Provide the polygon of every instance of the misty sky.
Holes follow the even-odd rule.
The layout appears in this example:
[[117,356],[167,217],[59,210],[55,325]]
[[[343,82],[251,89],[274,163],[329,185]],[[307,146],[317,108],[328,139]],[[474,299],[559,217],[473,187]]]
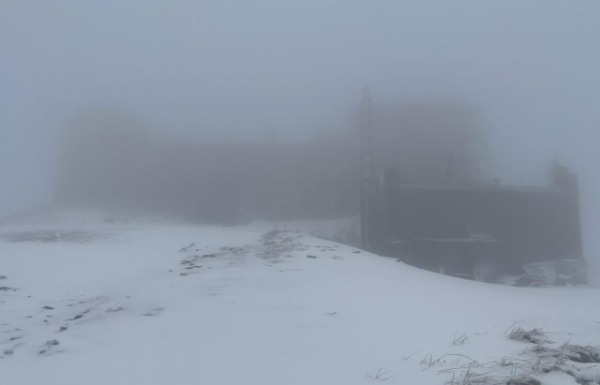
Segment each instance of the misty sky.
[[351,1],[298,1],[66,0],[0,0],[0,216],[49,201],[52,185],[57,131],[81,109],[99,106],[131,111],[152,128],[189,140],[260,140],[264,139],[303,140],[318,132],[348,128],[363,85],[369,85],[376,103],[391,103],[404,100],[456,100],[470,104],[477,111],[480,124],[488,133],[495,173],[511,183],[541,183],[546,163],[557,156],[581,175],[588,243],[592,229],[600,229],[600,183],[598,179],[600,160],[600,1],[508,1],[424,1]]

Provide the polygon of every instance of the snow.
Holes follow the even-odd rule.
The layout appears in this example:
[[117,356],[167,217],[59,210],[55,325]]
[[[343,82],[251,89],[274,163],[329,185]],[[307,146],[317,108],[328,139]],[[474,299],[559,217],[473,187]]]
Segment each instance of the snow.
[[[244,384],[368,384],[384,381],[388,384],[444,384],[452,379],[452,372],[441,372],[473,361],[494,363],[505,357],[530,358],[531,344],[507,338],[511,328],[541,328],[555,348],[568,341],[578,345],[600,344],[600,291],[592,287],[562,288],[517,288],[484,284],[435,274],[300,232],[268,232],[276,226],[263,223],[237,227],[194,226],[156,221],[106,223],[102,220],[74,221],[63,220],[0,226],[0,277],[0,286],[17,290],[0,291],[0,373],[3,384]],[[544,384],[576,384],[572,377],[559,371],[535,376]],[[28,233],[25,238],[12,241],[2,235]],[[90,237],[68,237],[70,231],[85,231]],[[587,376],[597,375],[593,368],[585,368]],[[34,234],[58,234],[50,238]]]

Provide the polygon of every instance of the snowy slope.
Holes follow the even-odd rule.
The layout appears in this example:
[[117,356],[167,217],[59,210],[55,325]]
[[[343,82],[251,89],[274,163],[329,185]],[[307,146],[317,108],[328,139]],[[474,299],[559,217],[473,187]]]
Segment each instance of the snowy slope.
[[[600,344],[600,291],[590,288],[537,289],[495,286],[437,275],[348,247],[295,232],[270,232],[267,224],[239,227],[180,226],[161,224],[96,224],[73,230],[63,223],[59,227],[33,224],[0,227],[0,287],[0,377],[5,384],[304,384],[426,384],[462,383],[466,370],[511,375],[520,368],[497,365],[506,356],[525,361],[533,357],[531,343],[509,339],[510,330],[543,328],[550,350],[568,341],[572,344]],[[546,384],[575,383],[572,377],[558,371],[534,376]],[[595,376],[600,369],[586,366],[586,375]]]

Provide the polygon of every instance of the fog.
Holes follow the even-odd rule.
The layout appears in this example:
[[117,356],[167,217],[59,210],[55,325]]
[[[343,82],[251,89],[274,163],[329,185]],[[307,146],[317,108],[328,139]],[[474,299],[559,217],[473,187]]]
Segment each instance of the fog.
[[[478,177],[489,180],[497,177],[507,184],[544,184],[550,162],[559,159],[580,177],[586,257],[597,258],[600,245],[595,235],[600,228],[600,184],[598,180],[600,103],[600,49],[598,45],[600,5],[597,1],[510,1],[494,2],[468,1],[241,1],[47,1],[3,0],[0,5],[0,217],[51,203],[77,189],[64,187],[72,183],[94,193],[72,193],[93,203],[128,205],[143,195],[147,207],[175,210],[167,203],[175,199],[182,208],[214,195],[224,199],[223,207],[240,200],[255,216],[271,219],[320,216],[337,217],[352,213],[357,190],[353,190],[357,112],[362,86],[369,86],[375,107],[374,120],[384,127],[410,126],[458,135],[463,128],[477,132],[478,156],[464,156],[463,171],[477,163]],[[92,153],[111,153],[112,142],[67,133],[105,122],[132,141],[120,141],[129,157],[109,163],[95,162]],[[121,180],[128,181],[148,169],[164,177],[150,176],[124,194],[103,193],[102,173],[111,174],[120,163]],[[415,175],[435,175],[419,182],[435,182],[449,159],[426,145],[412,164],[432,164],[428,171],[414,171]],[[214,190],[199,191],[189,176],[195,162],[220,165],[212,169]],[[100,168],[84,183],[64,181],[61,165],[80,166],[86,162]],[[70,158],[58,150],[74,142],[82,157]],[[220,170],[230,170],[231,180],[216,182]],[[407,117],[408,106],[421,105],[421,114]],[[255,159],[256,169],[244,169],[245,159]],[[215,220],[219,215],[204,212],[198,218]],[[297,150],[301,143],[309,143],[310,150]],[[305,186],[306,194],[288,192]],[[311,182],[329,191],[308,188]],[[409,161],[398,156],[400,168]],[[298,174],[310,179],[291,180]],[[271,173],[257,172],[271,166]],[[254,192],[240,196],[239,190]]]

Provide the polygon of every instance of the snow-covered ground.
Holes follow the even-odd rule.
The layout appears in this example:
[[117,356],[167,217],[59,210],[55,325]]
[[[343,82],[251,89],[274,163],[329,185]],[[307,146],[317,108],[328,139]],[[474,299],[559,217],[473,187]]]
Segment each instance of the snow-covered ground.
[[[302,384],[345,385],[383,382],[390,384],[506,384],[509,377],[522,377],[541,367],[554,367],[550,372],[532,375],[544,384],[575,384],[574,378],[562,371],[576,371],[580,378],[599,376],[600,368],[592,364],[575,364],[565,358],[575,345],[600,344],[600,291],[595,288],[518,288],[491,285],[438,275],[296,231],[269,232],[274,226],[266,223],[237,227],[188,226],[155,222],[135,223],[119,220],[69,220],[58,222],[30,222],[0,227],[0,383],[13,385],[46,384],[110,385],[119,384]],[[540,327],[541,344],[511,339],[521,327],[525,331]]]

